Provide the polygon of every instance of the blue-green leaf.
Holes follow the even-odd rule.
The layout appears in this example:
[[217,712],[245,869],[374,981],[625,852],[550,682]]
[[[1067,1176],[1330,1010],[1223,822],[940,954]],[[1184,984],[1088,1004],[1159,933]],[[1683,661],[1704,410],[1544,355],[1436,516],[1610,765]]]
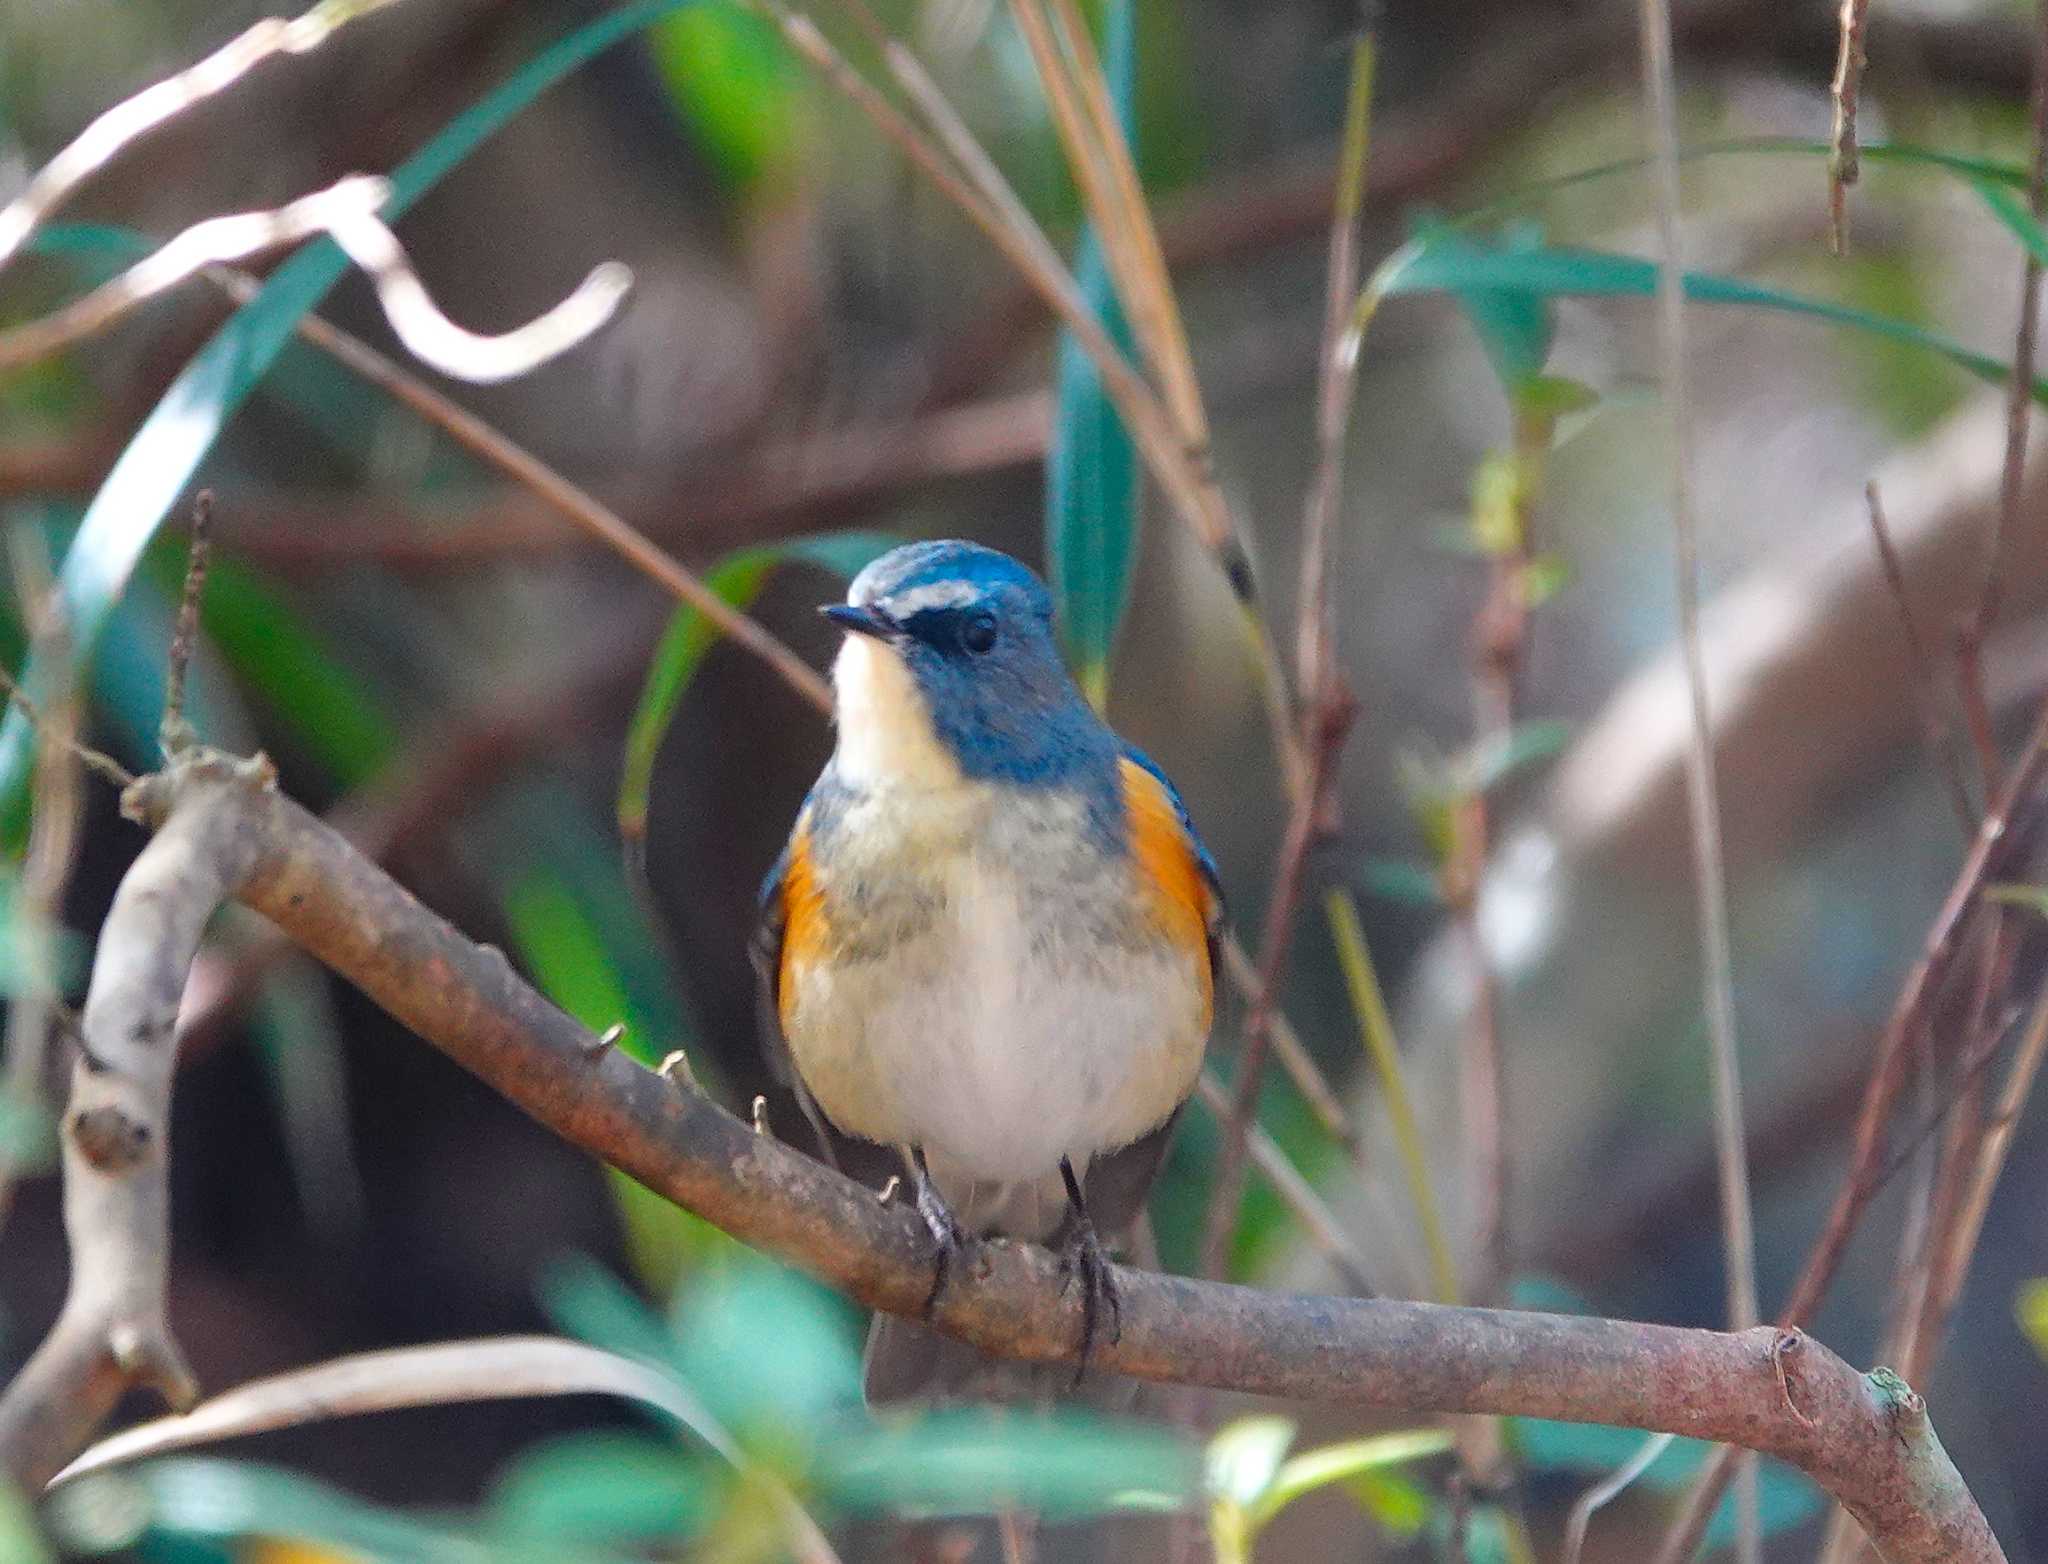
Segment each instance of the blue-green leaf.
[[[1062,637],[1080,683],[1099,709],[1106,699],[1109,658],[1128,600],[1137,555],[1141,506],[1140,470],[1133,442],[1106,392],[1095,365],[1069,329],[1061,329],[1057,345],[1055,414],[1046,467],[1047,562]],[[1128,355],[1132,336],[1113,285],[1099,238],[1092,221],[1083,230],[1075,275],[1085,299],[1113,344]],[[1136,58],[1133,0],[1109,0],[1104,68],[1113,102],[1126,137],[1134,137],[1132,105]]]
[[[674,613],[655,653],[628,733],[617,803],[620,831],[632,843],[645,839],[652,776],[658,752],[689,685],[719,633],[697,609],[685,604]],[[720,561],[705,577],[705,585],[733,607],[744,610],[756,599],[773,567],[788,561],[803,562],[848,578],[901,540],[885,534],[849,532],[806,536],[737,551]]]
[[[1512,399],[1540,378],[1550,348],[1554,326],[1548,298],[1533,290],[1472,284],[1450,290],[1478,336],[1498,379]],[[1421,242],[1450,257],[1476,246],[1457,229],[1438,223],[1422,229]],[[1510,254],[1542,249],[1541,231],[1531,224],[1515,224],[1507,232],[1502,247]]]
[[[274,272],[260,293],[224,324],[179,374],[122,453],[92,502],[62,569],[59,583],[72,657],[88,657],[143,551],[236,410],[241,406],[280,352],[301,316],[316,306],[343,274],[348,261],[333,241],[321,240],[300,251]],[[394,221],[535,98],[599,53],[692,0],[642,0],[588,24],[545,50],[454,120],[392,174],[392,195],[382,214]],[[9,804],[26,789],[33,749],[27,722],[11,710],[0,728],[0,804]],[[48,690],[52,671],[31,665],[27,684],[33,694]]]
[[1162,1429],[1071,1412],[1029,1418],[992,1410],[942,1411],[831,1443],[821,1450],[812,1475],[821,1490],[845,1508],[897,1510],[914,1514],[975,1514],[1022,1507],[1060,1520],[1125,1508],[1179,1508],[1193,1502],[1199,1470],[1199,1455],[1189,1443]]
[[259,1464],[208,1458],[187,1458],[153,1462],[132,1472],[88,1477],[61,1489],[49,1508],[54,1527],[69,1549],[80,1554],[124,1554],[140,1546],[151,1557],[166,1543],[229,1542],[267,1538],[297,1540],[364,1558],[405,1559],[420,1564],[483,1564],[492,1559],[519,1560],[523,1564],[594,1557],[510,1540],[489,1545],[449,1527],[379,1507],[305,1477]]
[[[1384,297],[1440,292],[1464,297],[1476,291],[1527,295],[1531,298],[1653,296],[1659,268],[1647,259],[1587,249],[1533,246],[1500,249],[1460,239],[1450,243],[1448,231],[1439,229],[1412,242],[1383,267],[1373,286]],[[1931,351],[1990,384],[2003,384],[2010,366],[1923,328],[1841,304],[1712,273],[1692,271],[1684,276],[1685,295],[1694,301],[1752,306],[1844,325]],[[2034,399],[2048,403],[2048,380],[2035,379]]]
[[642,1547],[694,1537],[715,1514],[724,1472],[709,1469],[704,1460],[652,1439],[617,1433],[576,1434],[547,1442],[522,1454],[497,1478],[484,1515],[489,1532],[508,1541],[560,1545],[595,1543]]

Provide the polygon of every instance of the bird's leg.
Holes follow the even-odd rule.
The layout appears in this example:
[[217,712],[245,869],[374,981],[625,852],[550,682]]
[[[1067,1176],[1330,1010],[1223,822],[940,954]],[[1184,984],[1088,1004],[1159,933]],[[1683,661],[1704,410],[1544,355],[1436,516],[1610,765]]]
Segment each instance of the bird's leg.
[[913,1147],[910,1154],[916,1209],[932,1237],[936,1251],[933,1282],[923,1310],[926,1317],[931,1315],[945,1287],[954,1257],[966,1249],[970,1239],[932,1179],[923,1147]]
[[1109,1340],[1113,1345],[1121,1336],[1121,1295],[1108,1259],[1101,1244],[1070,1159],[1062,1157],[1060,1170],[1070,1207],[1061,1254],[1061,1270],[1065,1284],[1078,1279],[1082,1289],[1083,1331],[1074,1384],[1079,1384],[1086,1370],[1106,1310],[1109,1322]]

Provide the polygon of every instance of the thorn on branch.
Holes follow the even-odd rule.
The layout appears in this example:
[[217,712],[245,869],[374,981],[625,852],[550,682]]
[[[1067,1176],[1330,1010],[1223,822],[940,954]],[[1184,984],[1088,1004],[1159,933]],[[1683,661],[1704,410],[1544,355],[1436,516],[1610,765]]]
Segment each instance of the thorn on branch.
[[902,1185],[900,1175],[891,1174],[877,1193],[878,1203],[885,1205],[891,1204],[896,1198]]
[[755,1134],[772,1138],[772,1130],[768,1117],[768,1104],[765,1094],[756,1094],[752,1100],[750,1119]]
[[586,1056],[593,1060],[601,1058],[610,1052],[625,1035],[627,1030],[626,1024],[622,1021],[615,1022],[589,1041],[585,1046]]
[[683,1050],[678,1049],[667,1054],[659,1063],[656,1073],[663,1079],[678,1087],[702,1095],[702,1089]]

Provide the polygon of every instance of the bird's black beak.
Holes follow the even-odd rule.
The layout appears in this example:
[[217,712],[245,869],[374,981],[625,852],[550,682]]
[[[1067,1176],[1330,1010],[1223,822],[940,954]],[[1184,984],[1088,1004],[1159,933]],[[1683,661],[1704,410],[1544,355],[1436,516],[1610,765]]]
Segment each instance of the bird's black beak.
[[822,615],[848,631],[882,640],[893,640],[901,634],[901,628],[894,619],[877,608],[839,603],[822,605],[819,611]]

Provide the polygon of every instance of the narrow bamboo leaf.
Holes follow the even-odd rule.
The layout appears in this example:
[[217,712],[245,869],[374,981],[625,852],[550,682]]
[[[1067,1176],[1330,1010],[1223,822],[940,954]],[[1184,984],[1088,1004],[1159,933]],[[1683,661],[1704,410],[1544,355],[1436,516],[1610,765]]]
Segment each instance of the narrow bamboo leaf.
[[[304,248],[274,272],[260,294],[225,323],[179,374],[122,453],[92,501],[59,576],[72,657],[89,658],[144,549],[224,428],[274,361],[301,316],[316,306],[346,270],[347,260],[331,241],[321,240]],[[591,22],[545,50],[454,120],[392,174],[392,195],[382,214],[390,222],[402,214],[518,112],[589,59],[691,0],[643,0]],[[34,744],[20,712],[10,711],[0,729],[0,806],[18,797],[26,788]],[[51,670],[31,665],[27,687],[36,694],[50,688]]]
[[546,1336],[511,1336],[447,1342],[354,1354],[248,1383],[208,1401],[186,1414],[149,1421],[94,1444],[53,1479],[54,1486],[145,1457],[252,1434],[376,1412],[468,1402],[588,1394],[622,1398],[649,1406],[677,1423],[694,1427],[703,1415],[700,1406],[673,1378],[640,1362],[584,1343]]
[[[654,656],[628,733],[617,804],[620,831],[631,843],[644,840],[652,776],[659,750],[687,689],[717,636],[717,631],[697,610],[686,605],[673,615]],[[726,557],[705,576],[705,583],[726,602],[743,611],[753,603],[774,567],[789,560],[809,564],[847,578],[901,540],[885,534],[849,532],[806,536],[738,551]]]
[[[1477,284],[1452,288],[1452,294],[1475,330],[1499,381],[1511,399],[1519,399],[1525,387],[1539,382],[1555,328],[1548,299],[1537,291]],[[1422,243],[1451,256],[1475,246],[1456,228],[1438,223],[1424,230]],[[1524,253],[1542,248],[1541,232],[1529,224],[1516,224],[1507,232],[1502,245],[1507,253]]]
[[1224,1426],[1208,1441],[1204,1484],[1211,1495],[1250,1508],[1267,1493],[1280,1471],[1298,1428],[1293,1420],[1276,1414],[1242,1417]]
[[184,1458],[154,1463],[133,1474],[97,1476],[59,1493],[49,1507],[54,1529],[72,1554],[156,1558],[221,1557],[218,1546],[268,1538],[304,1544],[333,1558],[406,1560],[410,1564],[584,1564],[624,1557],[466,1534],[452,1527],[375,1505],[297,1474],[259,1464],[204,1458]]
[[[1656,292],[1657,265],[1639,257],[1568,247],[1497,249],[1466,242],[1446,245],[1427,235],[1411,243],[1384,267],[1374,285],[1386,297],[1438,292],[1460,295],[1476,290],[1518,292],[1544,299],[1560,297],[1651,297]],[[2009,366],[1992,357],[1972,352],[1949,338],[1905,322],[1833,302],[1712,273],[1694,271],[1684,277],[1686,296],[1696,301],[1757,307],[1847,326],[1931,351],[1990,384],[2002,384],[2010,376]],[[2048,380],[2035,379],[2034,400],[2048,403]]]
[[[1859,157],[1867,163],[1938,170],[1967,180],[1981,179],[2008,188],[2025,190],[2029,176],[2023,167],[1906,143],[1873,143],[1859,146]],[[1483,223],[1509,211],[1519,210],[1544,197],[1626,175],[1648,173],[1654,162],[1645,156],[1595,165],[1527,183],[1457,218],[1460,227]],[[1681,162],[1705,161],[1732,156],[1789,156],[1828,160],[1833,150],[1827,142],[1796,138],[1756,137],[1702,143],[1680,150]]]
[[[1136,450],[1091,361],[1068,329],[1059,333],[1056,361],[1056,407],[1045,480],[1048,568],[1061,634],[1078,679],[1098,709],[1106,700],[1110,654],[1128,601],[1138,548],[1142,492]],[[1103,67],[1125,137],[1134,137],[1135,21],[1133,0],[1110,0]],[[1082,232],[1075,274],[1084,296],[1111,341],[1128,355],[1133,340],[1092,221]]]
[[2034,218],[2030,209],[2009,186],[1978,174],[1968,176],[1968,182],[1991,212],[2019,241],[2038,263],[2048,264],[2048,235]]
[[1294,1500],[1328,1484],[1346,1482],[1369,1473],[1383,1472],[1445,1453],[1454,1447],[1451,1432],[1444,1428],[1426,1428],[1384,1434],[1322,1447],[1288,1458],[1255,1501],[1248,1506],[1254,1527],[1261,1527]]

